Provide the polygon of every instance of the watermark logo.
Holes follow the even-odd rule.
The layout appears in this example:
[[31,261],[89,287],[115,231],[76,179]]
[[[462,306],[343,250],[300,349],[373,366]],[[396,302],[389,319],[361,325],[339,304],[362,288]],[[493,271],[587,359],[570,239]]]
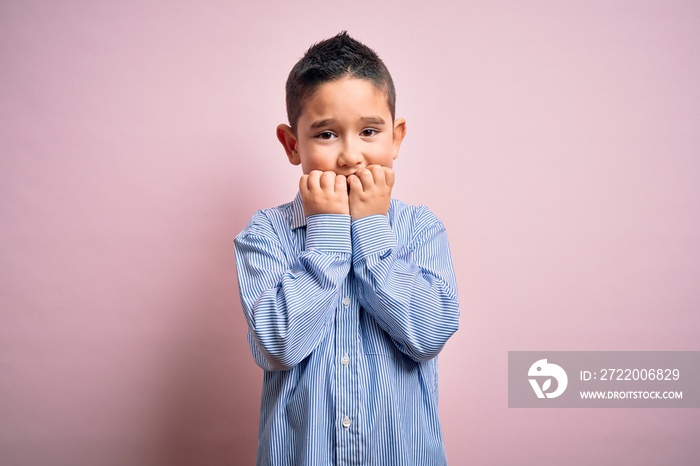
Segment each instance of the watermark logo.
[[[548,363],[546,359],[540,359],[531,366],[528,372],[528,376],[533,378],[529,378],[529,381],[538,398],[555,398],[561,395],[566,389],[568,382],[568,378],[566,373],[563,368],[558,365],[552,363]],[[556,389],[549,393],[552,383],[552,379],[557,380]],[[541,386],[537,379],[544,379]]]

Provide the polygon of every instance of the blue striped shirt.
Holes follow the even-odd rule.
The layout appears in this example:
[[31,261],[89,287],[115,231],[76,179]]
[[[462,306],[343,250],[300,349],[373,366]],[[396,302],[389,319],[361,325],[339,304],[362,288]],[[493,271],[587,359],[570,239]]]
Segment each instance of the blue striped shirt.
[[458,327],[459,310],[455,278],[444,225],[424,206],[410,206],[392,198],[388,214],[365,217],[352,221],[349,215],[324,214],[305,217],[299,194],[291,203],[257,212],[244,230],[234,239],[240,295],[248,327],[248,339],[255,362],[264,370],[257,456],[257,465],[378,465],[446,465],[446,460],[438,414],[437,355]]

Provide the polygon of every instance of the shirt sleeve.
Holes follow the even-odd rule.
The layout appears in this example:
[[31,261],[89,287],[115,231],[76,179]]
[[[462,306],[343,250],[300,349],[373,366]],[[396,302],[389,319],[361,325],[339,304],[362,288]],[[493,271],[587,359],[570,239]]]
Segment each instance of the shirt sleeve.
[[248,325],[248,340],[256,363],[265,370],[288,370],[306,358],[320,342],[333,323],[335,303],[342,282],[349,272],[351,260],[350,217],[346,215],[326,214],[310,216],[307,220],[305,249],[295,258],[293,251],[288,250],[275,231],[271,221],[263,212],[259,212],[244,231],[234,239],[239,288],[243,309]]
[[416,361],[425,362],[436,356],[449,338],[458,329],[459,311],[455,277],[444,225],[425,207],[419,209],[413,222],[413,233],[409,244],[403,245],[398,243],[386,216],[378,215],[365,217],[352,222],[353,269],[360,288],[360,301],[364,308],[389,335],[400,350]]

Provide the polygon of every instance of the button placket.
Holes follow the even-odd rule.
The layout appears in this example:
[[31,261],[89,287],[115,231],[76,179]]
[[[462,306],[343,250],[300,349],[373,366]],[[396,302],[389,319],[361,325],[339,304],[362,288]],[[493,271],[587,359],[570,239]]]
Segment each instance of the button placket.
[[336,372],[338,382],[336,411],[339,415],[336,422],[340,432],[346,432],[339,444],[339,448],[346,453],[339,453],[339,457],[348,455],[358,447],[356,438],[350,435],[355,431],[354,424],[358,417],[358,403],[357,372],[351,363],[357,351],[357,330],[359,326],[356,297],[353,290],[353,278],[350,274],[340,292],[336,313],[336,320],[338,333],[336,337],[336,364],[340,363]]

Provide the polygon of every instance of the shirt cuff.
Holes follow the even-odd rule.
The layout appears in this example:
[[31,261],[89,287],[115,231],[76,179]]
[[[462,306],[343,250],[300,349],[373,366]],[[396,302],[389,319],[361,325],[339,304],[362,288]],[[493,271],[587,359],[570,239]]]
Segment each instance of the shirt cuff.
[[314,249],[332,252],[351,253],[352,249],[350,230],[351,216],[342,214],[318,214],[307,217],[306,236],[306,250]]
[[393,232],[386,216],[382,215],[372,215],[352,221],[352,245],[353,257],[356,259],[362,259],[372,254],[392,249],[397,246],[397,242]]

